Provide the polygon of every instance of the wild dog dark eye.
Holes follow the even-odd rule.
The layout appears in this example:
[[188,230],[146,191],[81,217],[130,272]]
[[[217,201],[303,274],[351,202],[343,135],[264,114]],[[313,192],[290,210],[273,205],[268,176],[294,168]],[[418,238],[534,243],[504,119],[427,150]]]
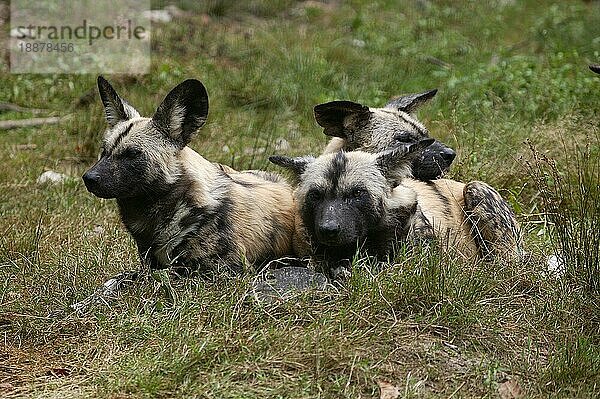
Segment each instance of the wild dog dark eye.
[[351,193],[351,197],[355,199],[360,199],[364,198],[368,195],[366,190],[361,188],[355,188]]
[[142,152],[142,151],[136,148],[132,147],[128,147],[122,152],[122,156],[126,158],[136,158],[140,156]]
[[416,141],[412,134],[410,132],[406,131],[402,131],[394,136],[394,138],[397,142],[406,143],[411,143]]
[[310,202],[315,202],[321,199],[323,195],[322,191],[318,189],[311,189],[307,192],[306,196],[306,200]]

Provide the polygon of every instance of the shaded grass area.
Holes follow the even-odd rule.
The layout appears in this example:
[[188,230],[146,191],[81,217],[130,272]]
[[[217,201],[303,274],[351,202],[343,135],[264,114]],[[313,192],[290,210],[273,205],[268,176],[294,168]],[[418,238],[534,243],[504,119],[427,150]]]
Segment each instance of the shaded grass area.
[[[0,393],[7,396],[120,397],[378,397],[377,381],[388,381],[399,387],[402,397],[496,397],[501,383],[514,379],[532,397],[592,397],[598,395],[600,374],[597,246],[598,136],[600,125],[600,81],[586,66],[600,59],[600,8],[597,2],[500,1],[483,4],[468,1],[364,2],[325,3],[209,1],[179,4],[187,13],[170,24],[154,26],[152,70],[147,76],[108,76],[123,96],[148,116],[168,91],[185,78],[198,77],[208,88],[211,106],[208,123],[190,145],[209,159],[241,168],[270,168],[265,158],[274,152],[277,138],[290,142],[289,154],[319,153],[327,141],[313,120],[311,107],[320,102],[344,98],[379,107],[394,95],[439,87],[439,95],[419,115],[433,135],[459,151],[450,176],[464,181],[482,179],[497,187],[520,213],[532,258],[522,264],[461,263],[439,252],[402,252],[391,267],[379,271],[367,260],[358,261],[348,288],[329,295],[301,297],[287,303],[262,308],[251,299],[248,276],[232,280],[185,280],[175,283],[181,300],[174,309],[156,310],[160,295],[148,280],[127,290],[115,303],[95,308],[90,314],[54,317],[118,272],[138,267],[134,245],[120,224],[115,204],[89,195],[78,178],[96,157],[105,123],[97,97],[90,105],[77,105],[79,98],[95,88],[95,75],[11,75],[1,66],[0,99],[24,106],[49,109],[51,115],[75,114],[71,120],[60,125],[0,132],[0,338]],[[547,275],[546,256],[559,250],[568,260],[565,280]],[[34,180],[47,168],[74,177],[61,186],[38,186]],[[12,112],[0,114],[2,120],[28,116]],[[528,139],[538,152],[535,156],[524,140]],[[554,161],[546,164],[540,154]]]

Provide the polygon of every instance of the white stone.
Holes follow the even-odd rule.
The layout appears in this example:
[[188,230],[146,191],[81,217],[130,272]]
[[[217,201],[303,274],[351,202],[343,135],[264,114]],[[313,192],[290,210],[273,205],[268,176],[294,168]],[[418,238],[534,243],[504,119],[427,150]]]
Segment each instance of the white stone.
[[278,151],[286,151],[290,149],[291,147],[288,141],[282,137],[280,137],[276,139],[275,144],[275,150]]
[[53,171],[46,171],[40,175],[37,180],[38,185],[39,184],[48,184],[46,183],[54,184],[58,184],[62,183],[68,179],[69,179],[69,176]]

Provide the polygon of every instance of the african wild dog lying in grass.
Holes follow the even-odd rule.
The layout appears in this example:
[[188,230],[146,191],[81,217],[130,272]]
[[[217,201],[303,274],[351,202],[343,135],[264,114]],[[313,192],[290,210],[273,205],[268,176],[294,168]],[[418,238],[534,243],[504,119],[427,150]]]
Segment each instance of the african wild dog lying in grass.
[[[291,170],[298,176],[299,184],[294,193],[300,218],[296,228],[298,234],[304,235],[308,245],[305,250],[313,253],[329,262],[352,259],[358,247],[373,255],[383,256],[388,254],[396,240],[420,240],[435,237],[445,245],[454,248],[466,258],[470,258],[478,254],[485,255],[491,251],[515,251],[518,229],[513,213],[499,196],[488,197],[483,203],[492,209],[469,202],[496,192],[483,182],[474,182],[467,184],[445,179],[423,182],[408,178],[413,156],[432,143],[434,139],[427,139],[414,144],[397,146],[396,149],[374,154],[359,151],[324,154],[317,158],[306,157],[292,158],[277,156],[269,158],[272,162]],[[493,231],[476,231],[482,213],[496,224],[484,224],[485,228],[494,227]],[[484,242],[482,236],[493,241]],[[466,209],[474,210],[469,214]]]
[[[348,151],[361,150],[367,152],[375,153],[391,149],[398,145],[413,144],[430,136],[426,127],[416,119],[414,112],[437,93],[437,89],[425,92],[403,96],[391,101],[382,108],[371,108],[351,101],[335,101],[317,105],[314,109],[315,118],[318,124],[324,128],[324,133],[329,136],[333,136],[324,151],[325,154],[343,150]],[[416,179],[426,181],[439,178],[448,170],[456,155],[454,151],[442,143],[436,140],[433,144],[413,157],[411,172]]]
[[[455,219],[462,214],[467,215],[472,225],[472,235],[478,244],[479,253],[485,257],[497,256],[507,251],[521,253],[520,240],[519,228],[514,213],[497,191],[485,183],[476,181],[465,184],[447,180],[438,182],[433,180],[448,169],[455,156],[453,151],[437,141],[419,154],[412,157],[410,169],[415,179],[423,181],[431,180],[427,185],[417,181],[407,180],[406,184],[416,191],[420,198],[437,198],[446,203],[445,197],[460,204],[460,208],[437,205],[433,207],[431,201],[419,199],[425,214],[438,220],[444,219],[443,209],[454,209],[451,213]],[[400,143],[408,144],[415,143],[428,135],[427,129],[410,114],[419,106],[434,96],[437,91],[433,90],[423,93],[404,96],[392,101],[382,109],[370,108],[352,102],[340,101],[315,106],[315,116],[319,124],[324,127],[324,134],[337,136],[330,141],[325,153],[341,148],[348,150],[359,150],[374,153],[395,148]]]
[[116,198],[122,220],[136,242],[142,262],[152,269],[173,268],[179,271],[209,271],[221,268],[240,271],[244,262],[259,262],[291,253],[294,219],[291,188],[277,176],[262,172],[237,172],[208,161],[187,146],[192,137],[205,122],[208,112],[208,96],[202,83],[193,79],[187,80],[175,87],[160,104],[152,118],[141,117],[135,109],[120,97],[106,80],[99,76],[98,86],[109,126],[104,136],[102,156],[84,175],[83,179],[88,190],[100,198]]
[[300,255],[314,255],[331,263],[352,258],[359,246],[372,255],[383,256],[387,255],[395,241],[405,239],[409,236],[411,226],[418,228],[422,236],[431,235],[431,229],[426,220],[416,221],[419,215],[415,193],[395,192],[394,187],[404,175],[410,175],[410,158],[433,143],[434,139],[427,139],[414,144],[398,146],[395,150],[374,154],[359,151],[324,154],[317,158],[309,157],[290,158],[283,156],[273,156],[269,158],[271,162],[291,170],[300,180],[294,194],[297,207],[296,231],[300,239],[296,242],[305,243],[305,248],[299,248]]

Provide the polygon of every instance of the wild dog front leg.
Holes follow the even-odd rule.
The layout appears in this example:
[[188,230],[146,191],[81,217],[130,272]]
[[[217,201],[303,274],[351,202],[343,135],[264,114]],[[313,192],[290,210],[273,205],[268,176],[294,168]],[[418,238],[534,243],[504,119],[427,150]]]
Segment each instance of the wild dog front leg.
[[407,241],[411,243],[418,244],[425,244],[430,242],[436,238],[434,230],[432,225],[425,215],[423,213],[420,206],[417,204],[415,213],[412,215],[408,230],[407,237]]

